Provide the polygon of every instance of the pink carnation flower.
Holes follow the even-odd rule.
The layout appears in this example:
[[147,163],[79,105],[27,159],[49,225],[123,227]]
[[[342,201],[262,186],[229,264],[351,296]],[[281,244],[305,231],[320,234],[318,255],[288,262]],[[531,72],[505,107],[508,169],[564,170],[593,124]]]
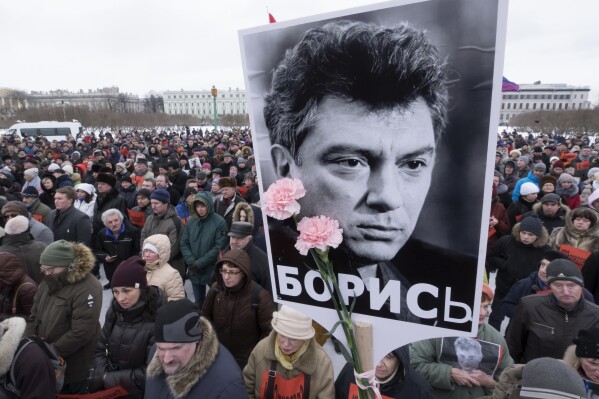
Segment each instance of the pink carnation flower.
[[279,220],[284,220],[300,212],[300,206],[297,200],[303,197],[306,193],[302,183],[299,179],[284,178],[279,180],[272,184],[264,194],[263,202],[263,211],[266,215]]
[[308,251],[313,248],[323,251],[327,251],[328,247],[337,248],[342,241],[342,234],[343,230],[339,228],[338,221],[325,216],[317,216],[309,218],[305,217],[298,223],[297,228],[300,233],[300,235],[294,247],[299,251],[301,255],[307,255]]

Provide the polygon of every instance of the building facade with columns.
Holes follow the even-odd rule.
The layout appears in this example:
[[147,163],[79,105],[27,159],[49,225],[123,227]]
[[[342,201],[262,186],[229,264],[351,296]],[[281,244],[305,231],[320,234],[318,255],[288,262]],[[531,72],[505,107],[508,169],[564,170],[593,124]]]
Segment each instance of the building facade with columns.
[[[164,112],[171,115],[186,114],[202,117],[202,116],[211,117],[214,115],[214,98],[210,90],[205,90],[191,91],[182,89],[179,91],[166,91],[162,93],[164,104]],[[216,101],[217,115],[238,115],[247,114],[247,104],[245,90],[228,88],[228,89],[217,89]]]
[[523,113],[537,111],[549,111],[570,110],[591,109],[591,102],[587,99],[591,88],[588,86],[571,86],[563,83],[557,84],[543,84],[539,82],[531,84],[519,84],[520,91],[503,92],[502,96],[500,116],[500,123],[509,124],[509,120],[514,116]]
[[39,108],[48,107],[86,107],[91,110],[105,110],[119,112],[141,112],[144,110],[143,101],[136,95],[120,92],[118,87],[113,86],[94,90],[90,89],[86,91],[71,92],[66,90],[57,90],[45,92],[32,91],[28,97],[28,108],[35,107]]

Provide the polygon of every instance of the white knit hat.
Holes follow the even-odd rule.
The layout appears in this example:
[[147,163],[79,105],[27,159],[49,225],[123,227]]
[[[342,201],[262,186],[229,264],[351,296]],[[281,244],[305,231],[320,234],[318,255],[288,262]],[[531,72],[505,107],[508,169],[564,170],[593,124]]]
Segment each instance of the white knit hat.
[[25,216],[19,215],[9,219],[6,223],[5,228],[6,234],[11,235],[15,235],[23,233],[29,228],[29,220]]
[[24,171],[24,174],[34,178],[38,176],[39,171],[38,168],[31,168]]
[[520,195],[525,196],[531,194],[540,192],[539,191],[539,189],[537,185],[531,182],[527,182],[523,184],[522,184],[520,188]]
[[312,325],[312,319],[304,314],[293,309],[285,305],[284,304],[278,312],[273,312],[273,316],[271,324],[274,330],[278,333],[292,339],[305,340],[311,339],[315,335],[315,331]]
[[81,190],[87,193],[88,194],[93,194],[95,191],[95,189],[93,185],[86,183],[81,183],[74,186],[75,190]]

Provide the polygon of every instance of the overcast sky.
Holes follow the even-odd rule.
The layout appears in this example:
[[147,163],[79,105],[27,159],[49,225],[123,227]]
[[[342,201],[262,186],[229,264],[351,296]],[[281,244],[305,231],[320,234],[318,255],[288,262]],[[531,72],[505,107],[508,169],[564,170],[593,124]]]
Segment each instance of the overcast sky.
[[[0,2],[0,86],[29,91],[62,89],[73,90],[117,86],[123,91],[143,95],[150,91],[208,89],[213,85],[220,89],[244,87],[244,82],[238,40],[238,30],[267,23],[267,7],[278,21],[288,21],[301,17],[379,2],[371,0],[217,0],[173,0],[165,1],[143,0],[6,0]],[[599,36],[599,0],[512,0],[509,9],[504,76],[517,83],[531,83],[539,79],[544,83],[566,83],[572,85],[589,85],[592,90],[590,98],[593,103],[599,102],[599,47],[596,43]]]

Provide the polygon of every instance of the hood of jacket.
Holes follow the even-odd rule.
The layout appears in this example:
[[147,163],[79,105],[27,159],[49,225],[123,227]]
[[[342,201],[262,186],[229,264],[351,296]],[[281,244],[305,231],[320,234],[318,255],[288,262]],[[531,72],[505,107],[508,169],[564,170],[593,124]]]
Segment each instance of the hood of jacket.
[[[547,229],[543,226],[541,235],[534,243],[533,241],[532,247],[539,248],[541,248],[549,244],[549,235]],[[513,227],[512,232],[512,236],[517,242],[522,244],[520,238],[519,233],[520,235],[520,223],[518,223]]]
[[75,260],[72,265],[68,267],[65,279],[67,283],[72,284],[82,280],[91,272],[94,267],[96,259],[91,249],[84,244],[80,243],[74,243],[73,247],[75,254]]
[[247,218],[246,222],[248,222],[254,225],[254,214],[253,209],[252,209],[250,204],[246,202],[239,202],[235,207],[234,212],[232,218],[233,221],[240,221],[240,214],[243,209],[246,212]]
[[251,271],[251,261],[249,256],[244,250],[236,249],[231,249],[224,254],[218,261],[215,266],[215,274],[220,285],[224,286],[222,275],[218,272],[221,267],[224,263],[228,263],[232,264],[240,269],[244,274],[247,282],[252,280],[253,275]]
[[13,317],[5,320],[0,323],[0,328],[3,329],[4,333],[0,339],[0,375],[5,375],[9,370],[13,360],[16,351],[25,330],[26,324],[25,319],[18,317]]
[[207,217],[214,213],[214,204],[212,196],[209,192],[199,192],[196,196],[190,208],[190,213],[192,217],[196,218],[200,218],[196,211],[196,203],[201,202],[207,206],[208,210]]
[[[217,357],[219,348],[219,342],[211,324],[206,318],[200,316],[200,321],[202,329],[202,334],[195,351],[193,355],[187,364],[175,374],[166,376],[165,380],[175,398],[184,398],[206,373]],[[155,353],[147,368],[147,375],[154,378],[159,377],[165,373],[157,353]]]
[[159,256],[157,261],[150,263],[146,263],[146,270],[152,270],[156,269],[167,263],[170,257],[171,251],[171,247],[169,239],[167,235],[161,234],[155,234],[145,239],[143,243],[142,248],[147,242],[153,245],[159,250]]
[[18,257],[11,253],[7,252],[0,252],[0,285],[8,286],[12,286],[23,278],[25,274],[25,270],[23,265]]
[[[565,226],[569,234],[576,236],[588,236],[593,237],[599,235],[599,215],[594,211],[587,208],[576,208],[570,212],[566,220],[566,224]],[[581,216],[581,212],[585,210],[585,209],[589,212],[585,213],[591,217],[591,226],[587,231],[583,232],[579,232],[574,229],[573,221],[576,217]]]
[[393,350],[394,355],[399,359],[398,368],[393,377],[389,381],[380,384],[380,392],[383,394],[391,394],[395,392],[396,388],[404,382],[408,378],[410,371],[410,367],[405,367],[410,364],[410,359],[409,348],[406,346],[404,346]]
[[40,185],[41,187],[42,188],[43,192],[50,194],[54,193],[57,187],[56,181],[56,177],[52,174],[50,173],[46,173],[41,176],[41,180],[45,179],[46,178],[50,179],[53,183],[53,185],[51,189],[47,189],[42,182]]

